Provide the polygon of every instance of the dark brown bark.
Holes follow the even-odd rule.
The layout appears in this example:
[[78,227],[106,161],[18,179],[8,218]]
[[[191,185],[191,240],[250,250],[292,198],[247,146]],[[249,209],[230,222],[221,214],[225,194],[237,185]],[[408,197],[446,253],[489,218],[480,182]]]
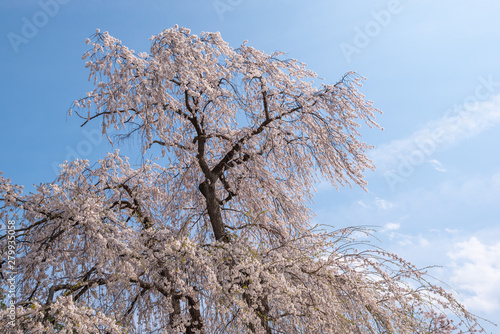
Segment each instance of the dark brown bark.
[[210,182],[210,180],[207,180],[199,185],[199,189],[205,198],[207,207],[207,211],[213,230],[215,238],[218,241],[228,242],[229,240],[222,217],[220,205],[216,195],[215,183]]
[[[171,327],[175,327],[180,319],[182,310],[181,306],[181,302],[183,299],[187,302],[187,306],[190,317],[190,324],[186,326],[186,334],[204,333],[203,323],[203,319],[200,310],[200,306],[198,298],[187,295],[180,294],[172,287],[169,292],[165,290],[161,289],[161,293],[165,295],[166,297],[170,295],[171,297],[172,312],[169,315],[169,323]],[[160,273],[161,276],[166,277],[169,281],[173,281],[168,269],[164,268]]]
[[199,307],[200,309],[199,301],[192,298],[188,296],[187,298],[189,310],[189,312],[191,319],[191,323],[186,329],[186,334],[202,333],[203,331],[203,323],[202,318]]
[[181,296],[179,295],[172,295],[171,300],[172,307],[173,311],[170,314],[170,325],[171,327],[175,327],[181,316],[181,303],[180,305]]
[[[256,312],[261,324],[262,328],[265,330],[266,334],[272,334],[272,330],[270,324],[269,326],[270,316],[269,318],[270,308],[267,297],[266,295],[262,295],[257,297],[257,307]],[[243,293],[243,298],[247,304],[247,305],[251,307],[253,303],[252,297],[248,293]],[[254,325],[250,323],[248,326],[251,332],[255,333],[256,329]],[[248,280],[240,284],[242,287],[247,286],[252,282]]]

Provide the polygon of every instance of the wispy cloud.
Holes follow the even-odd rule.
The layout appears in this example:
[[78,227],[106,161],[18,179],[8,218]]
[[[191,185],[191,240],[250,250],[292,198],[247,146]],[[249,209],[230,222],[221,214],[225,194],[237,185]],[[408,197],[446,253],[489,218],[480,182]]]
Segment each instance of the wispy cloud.
[[415,235],[395,232],[400,229],[400,223],[389,223],[384,226],[383,232],[387,232],[390,240],[396,241],[397,245],[403,247],[427,247],[431,244],[428,239],[421,234]]
[[374,202],[377,207],[383,210],[387,210],[392,208],[394,207],[394,203],[391,202],[383,199],[377,198],[376,198]]
[[433,159],[428,161],[431,166],[436,170],[440,172],[445,172],[447,171],[443,166],[441,162],[435,159]]
[[406,138],[395,140],[380,146],[372,151],[370,155],[375,164],[382,172],[400,168],[403,162],[414,166],[419,165],[427,161],[432,163],[438,160],[428,158],[437,151],[450,146],[470,137],[475,136],[492,126],[500,124],[500,95],[495,95],[488,100],[483,102],[465,103],[460,106],[456,106],[446,112],[444,116],[439,119],[428,122],[424,127],[416,131]]
[[388,210],[394,207],[394,203],[391,202],[387,200],[376,197],[374,200],[371,200],[367,202],[362,200],[357,201],[357,204],[365,209],[370,209],[374,207],[383,210]]
[[372,208],[370,206],[363,201],[361,200],[360,199],[357,203],[357,204],[366,209]]

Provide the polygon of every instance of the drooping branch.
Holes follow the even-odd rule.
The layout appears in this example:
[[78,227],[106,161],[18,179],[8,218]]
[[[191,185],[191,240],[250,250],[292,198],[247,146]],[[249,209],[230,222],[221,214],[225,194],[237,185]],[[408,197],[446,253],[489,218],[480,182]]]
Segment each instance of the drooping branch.
[[[150,217],[144,213],[139,202],[135,196],[132,190],[127,184],[123,183],[122,183],[117,186],[124,189],[133,201],[134,204],[132,208],[134,213],[136,213],[138,218],[142,225],[144,229],[147,229],[153,226],[153,222],[152,222]],[[121,204],[130,206],[130,204],[125,201],[120,201]]]

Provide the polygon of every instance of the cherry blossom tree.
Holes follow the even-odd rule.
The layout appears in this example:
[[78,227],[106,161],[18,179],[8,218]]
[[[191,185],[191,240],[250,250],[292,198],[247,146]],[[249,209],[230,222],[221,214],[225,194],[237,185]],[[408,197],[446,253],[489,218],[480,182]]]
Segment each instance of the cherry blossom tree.
[[[244,44],[234,50],[216,33],[191,34],[188,29],[175,27],[152,37],[151,50],[137,55],[108,33],[97,32],[87,43],[92,47],[84,56],[96,88],[74,104],[71,111],[84,119],[83,124],[99,120],[108,139],[137,140],[143,153],[153,157],[136,167],[115,150],[92,166],[86,159],[65,163],[56,181],[40,185],[34,193],[24,195],[21,188],[0,175],[1,219],[19,221],[16,232],[18,272],[15,326],[9,328],[9,310],[5,305],[0,314],[2,325],[16,333],[430,333],[474,332],[480,329],[476,318],[421,270],[397,256],[365,244],[358,236],[371,232],[359,226],[337,230],[312,226],[312,213],[308,206],[316,183],[321,177],[337,187],[347,185],[366,186],[362,171],[374,168],[365,151],[371,147],[359,140],[360,123],[377,128],[373,115],[377,112],[359,91],[362,78],[350,72],[334,85],[319,84],[316,74],[294,59],[284,59],[282,53],[267,54]],[[4,252],[8,249],[8,232],[0,234],[0,246]]]

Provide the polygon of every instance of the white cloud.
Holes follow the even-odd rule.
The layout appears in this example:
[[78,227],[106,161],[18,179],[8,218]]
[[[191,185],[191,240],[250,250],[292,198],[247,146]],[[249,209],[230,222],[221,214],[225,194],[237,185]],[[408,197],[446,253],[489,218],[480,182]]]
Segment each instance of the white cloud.
[[376,198],[374,202],[377,207],[381,209],[386,210],[390,209],[394,207],[394,205],[393,203],[383,199],[377,198]]
[[389,231],[394,230],[398,230],[400,227],[400,223],[393,223],[391,222],[384,225],[384,230]]
[[[394,232],[390,232],[389,236],[391,240],[397,240],[397,244],[402,247],[419,247],[420,249],[429,247],[431,244],[428,239],[427,239],[421,235],[415,235],[405,234]],[[399,224],[394,224],[397,226],[390,226],[396,228],[392,230],[399,229]],[[390,223],[385,225],[386,226],[392,223]],[[389,228],[385,231],[390,230]]]
[[418,241],[419,246],[423,247],[427,247],[431,245],[431,243],[425,238],[421,236],[419,236]]
[[[428,122],[424,127],[404,139],[394,140],[375,149],[370,152],[370,156],[377,168],[383,171],[392,170],[398,167],[404,162],[414,166],[424,163],[432,155],[438,150],[452,145],[464,139],[477,135],[492,126],[500,124],[500,95],[495,95],[485,102],[465,103],[462,107],[446,111],[444,116],[439,119]],[[435,167],[442,168],[437,160],[430,160],[429,162],[434,163]],[[472,100],[466,97],[465,101]]]
[[365,209],[371,209],[375,206],[376,208],[384,210],[388,210],[394,207],[394,203],[390,202],[391,201],[385,200],[377,197],[373,200],[369,200],[367,204],[367,201],[359,200],[355,203]]
[[459,297],[467,307],[476,312],[498,313],[500,309],[500,242],[489,244],[482,243],[477,237],[471,237],[469,240],[459,243],[455,246],[453,251],[447,254],[452,261],[452,274],[450,280],[463,294]]
[[428,161],[434,169],[440,172],[445,172],[447,171],[439,161],[435,159],[432,159]]
[[411,235],[399,234],[395,234],[391,235],[391,238],[397,238],[394,236],[397,236],[398,242],[397,242],[399,246],[409,246],[413,245],[413,240],[412,242],[413,237]]
[[460,231],[458,229],[454,229],[447,228],[443,229],[446,230],[444,231],[450,234],[456,234]]
[[361,200],[360,200],[356,203],[361,206],[363,206],[361,207],[368,209],[366,208],[371,208],[370,206],[366,204]]

